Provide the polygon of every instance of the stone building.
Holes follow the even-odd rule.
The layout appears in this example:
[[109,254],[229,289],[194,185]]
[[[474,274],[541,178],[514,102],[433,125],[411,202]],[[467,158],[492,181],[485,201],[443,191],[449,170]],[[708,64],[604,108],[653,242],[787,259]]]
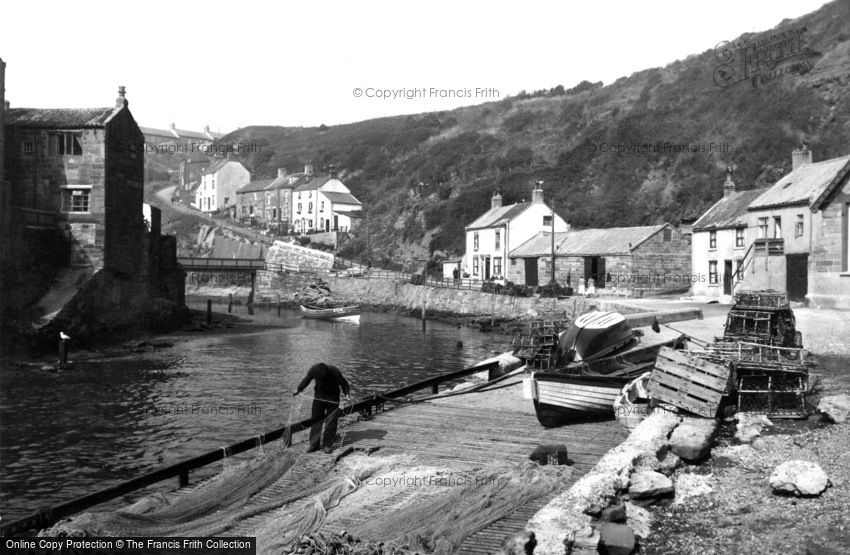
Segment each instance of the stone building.
[[180,152],[190,153],[204,151],[206,147],[221,138],[224,134],[211,131],[207,124],[202,132],[178,129],[175,123],[171,123],[168,129],[145,127],[140,127],[149,151],[159,149],[165,152],[172,150],[176,152],[177,148],[168,148],[180,145]]
[[258,180],[252,180],[241,188],[236,193],[236,216],[240,221],[254,225],[266,223],[266,196],[265,189],[275,181],[274,179],[260,179]]
[[206,212],[211,212],[236,207],[236,192],[251,180],[250,172],[238,161],[232,160],[228,157],[215,160],[212,164],[203,170],[200,183],[195,192],[195,200],[193,204],[197,209]]
[[11,187],[12,218],[19,218],[27,225],[62,225],[68,230],[72,245],[72,263],[79,265],[90,265],[96,270],[104,266],[128,275],[139,275],[140,261],[135,252],[146,231],[142,218],[144,167],[144,139],[129,110],[123,86],[114,106],[88,109],[49,109],[11,108],[6,111],[6,168]]
[[752,201],[767,190],[765,189],[738,191],[729,171],[724,187],[724,196],[703,214],[692,226],[692,269],[696,278],[693,283],[692,294],[697,297],[727,302],[731,301],[734,288],[741,279],[740,269],[749,244],[747,240],[747,208]]
[[742,289],[773,289],[786,292],[791,300],[808,302],[815,306],[826,308],[850,308],[850,248],[848,238],[850,227],[850,155],[812,163],[812,153],[805,144],[792,152],[792,171],[752,201],[747,210],[748,249],[742,264],[742,281],[738,287]]
[[350,231],[353,224],[360,216],[362,204],[340,180],[334,167],[330,165],[327,176],[315,175],[312,164],[307,164],[303,173],[294,181],[286,186],[291,192],[290,211],[290,221],[296,233],[334,232],[338,231],[345,232]]
[[[636,295],[651,295],[690,289],[692,280],[690,245],[686,237],[668,223],[653,226],[575,230],[556,232],[554,237],[555,279],[558,284],[578,289],[581,283],[588,285],[592,282],[597,290],[609,289]],[[506,278],[511,282],[529,285],[547,284],[552,274],[552,233],[547,231],[542,231],[510,252]]]

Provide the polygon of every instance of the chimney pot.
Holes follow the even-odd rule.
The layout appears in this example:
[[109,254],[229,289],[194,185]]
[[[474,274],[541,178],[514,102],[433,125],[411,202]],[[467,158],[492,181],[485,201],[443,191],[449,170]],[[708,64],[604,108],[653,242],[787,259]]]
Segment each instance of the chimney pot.
[[492,197],[491,200],[491,209],[493,208],[497,208],[502,206],[502,197],[498,191],[496,191]]
[[128,103],[126,99],[126,86],[118,86],[118,96],[116,100],[116,108],[127,107]]
[[800,148],[792,150],[792,172],[804,164],[812,164],[812,152],[809,150],[807,141],[803,141]]
[[308,162],[305,166],[304,171],[305,176],[310,177],[314,176],[313,175],[313,167],[312,163]]
[[337,176],[337,172],[336,168],[334,164],[330,164],[328,167],[328,173],[331,178],[336,178]]
[[285,176],[286,174],[286,169],[284,168],[278,168],[277,171],[277,177],[280,178]]
[[727,167],[727,171],[726,180],[723,186],[724,198],[729,196],[736,191],[736,185],[732,178],[733,171],[733,167]]
[[534,188],[532,192],[532,203],[544,203],[544,195],[542,187],[544,181],[537,181]]

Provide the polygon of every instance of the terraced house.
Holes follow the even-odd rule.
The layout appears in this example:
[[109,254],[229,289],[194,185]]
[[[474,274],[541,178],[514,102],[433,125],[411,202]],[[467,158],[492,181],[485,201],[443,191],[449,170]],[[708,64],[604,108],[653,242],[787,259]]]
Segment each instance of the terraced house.
[[362,204],[338,178],[335,168],[331,165],[326,176],[315,175],[312,164],[307,164],[304,171],[292,185],[291,194],[291,220],[295,233],[302,233],[339,231],[345,232],[350,230],[353,223],[360,218]]
[[[553,229],[553,220],[555,233],[569,230],[568,224],[545,203],[543,189],[538,185],[533,189],[531,202],[523,202],[502,206],[502,197],[497,191],[491,199],[491,208],[466,227],[466,253],[460,265],[465,276],[473,279],[490,280],[504,280],[508,271],[506,267],[509,257],[509,253],[541,231]],[[528,285],[538,285],[537,262],[536,258],[527,262],[524,271]],[[518,263],[515,258],[512,263]]]
[[213,212],[229,208],[235,209],[237,191],[251,181],[250,172],[239,162],[232,159],[228,156],[216,160],[208,167],[203,170],[200,184],[195,191],[194,207],[205,212]]
[[790,299],[825,308],[850,308],[850,242],[848,236],[850,225],[850,155],[812,163],[812,152],[804,145],[792,152],[792,171],[752,201],[747,210],[748,249],[741,266],[742,280],[738,287],[745,289],[759,289],[770,288],[788,293]]

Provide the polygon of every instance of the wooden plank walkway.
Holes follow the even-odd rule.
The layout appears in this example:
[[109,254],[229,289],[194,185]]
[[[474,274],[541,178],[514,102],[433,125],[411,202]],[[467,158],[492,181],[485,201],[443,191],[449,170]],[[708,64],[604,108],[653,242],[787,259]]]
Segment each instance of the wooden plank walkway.
[[[585,423],[547,430],[537,422],[531,401],[521,399],[521,384],[517,384],[497,391],[476,393],[421,403],[409,404],[377,414],[369,420],[359,420],[341,426],[340,431],[344,434],[343,445],[360,448],[379,447],[378,455],[408,455],[414,457],[412,464],[419,466],[450,467],[457,472],[494,463],[517,464],[526,460],[538,444],[565,443],[574,469],[570,482],[563,485],[565,489],[591,468],[603,454],[626,438],[626,431],[616,422]],[[512,514],[467,538],[458,553],[482,554],[496,552],[506,537],[523,529],[528,519],[550,499],[539,499],[515,510]],[[245,508],[259,507],[277,498],[293,484],[326,465],[343,448],[338,448],[333,454],[316,453],[305,458],[306,462],[251,498]],[[401,488],[396,492],[367,507],[363,507],[359,517],[334,518],[334,510],[329,511],[324,530],[334,532],[344,529],[356,519],[381,519],[381,511],[387,511],[417,491],[413,488]],[[253,536],[275,516],[274,512],[254,516],[242,522],[227,534]],[[299,434],[293,448],[304,449],[305,434]]]

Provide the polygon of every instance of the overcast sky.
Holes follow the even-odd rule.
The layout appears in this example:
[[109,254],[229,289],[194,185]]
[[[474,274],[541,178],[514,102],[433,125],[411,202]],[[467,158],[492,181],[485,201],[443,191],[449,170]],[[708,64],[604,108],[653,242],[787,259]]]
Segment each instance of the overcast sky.
[[[825,0],[773,0],[769,1],[713,0],[709,2],[643,2],[612,0],[601,2],[488,1],[432,0],[416,3],[395,1],[205,2],[4,2],[1,9],[0,56],[7,64],[6,97],[17,107],[88,107],[112,105],[118,85],[126,85],[131,109],[141,126],[201,129],[205,124],[224,133],[248,125],[310,126],[350,122],[383,116],[441,110],[562,84],[568,88],[583,80],[610,82],[639,70],[663,65],[709,49],[742,33],[768,30],[784,19],[798,17],[822,6]],[[378,90],[399,90],[415,98],[379,99]],[[458,91],[457,98],[439,98],[450,90]]]

